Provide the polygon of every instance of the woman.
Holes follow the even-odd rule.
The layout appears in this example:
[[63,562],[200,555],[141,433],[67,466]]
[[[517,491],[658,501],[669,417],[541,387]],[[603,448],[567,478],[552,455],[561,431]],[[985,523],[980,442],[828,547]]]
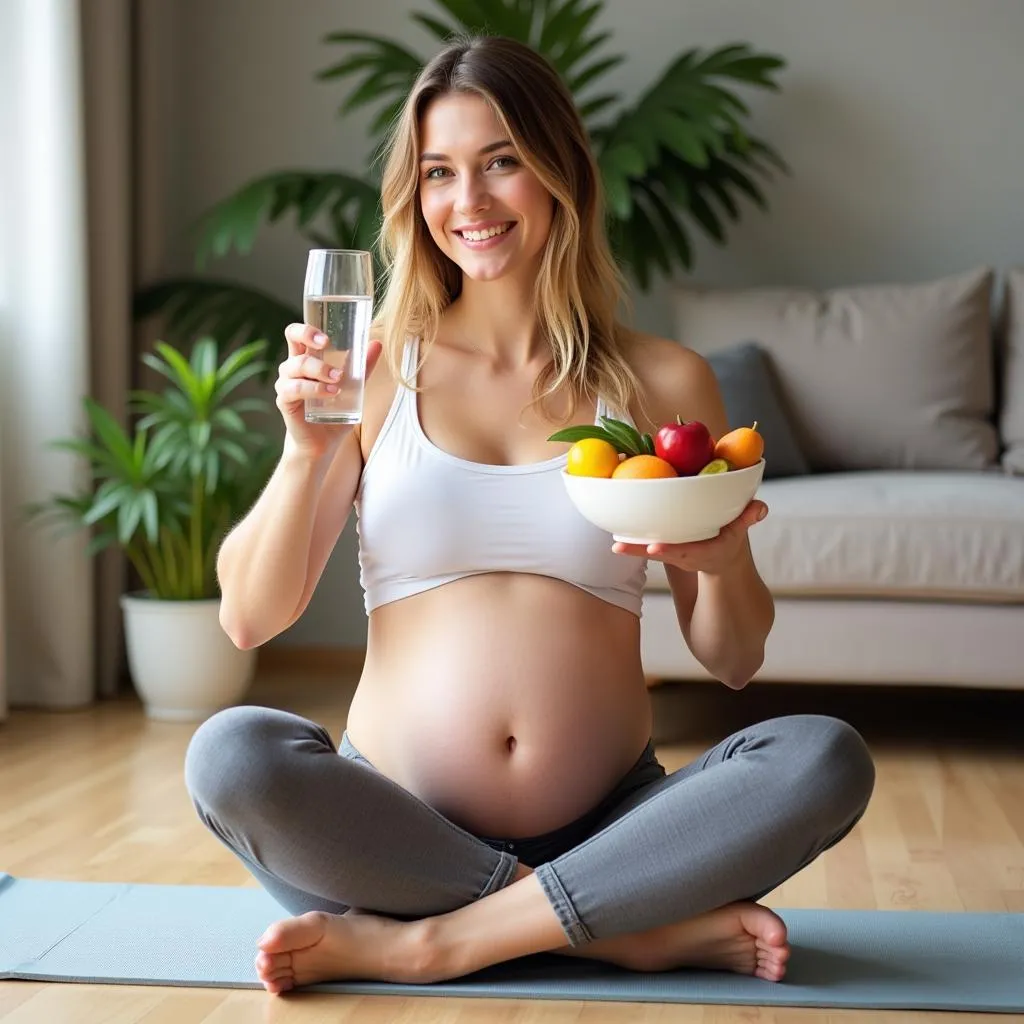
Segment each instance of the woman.
[[789,951],[782,919],[754,902],[846,834],[864,811],[873,785],[873,766],[862,739],[843,722],[819,716],[776,718],[735,735],[669,776],[653,753],[649,703],[639,655],[639,614],[648,557],[665,563],[685,643],[716,678],[739,690],[759,668],[775,611],[751,558],[746,531],[768,511],[756,500],[714,540],[682,545],[625,546],[580,518],[559,480],[567,447],[546,440],[555,430],[609,413],[650,431],[678,414],[705,422],[717,437],[729,428],[708,363],[678,344],[628,331],[615,322],[619,285],[603,232],[598,173],[571,99],[550,67],[529,49],[504,39],[484,38],[453,44],[423,69],[396,128],[383,179],[384,249],[391,271],[374,344],[361,426],[307,425],[302,402],[338,386],[318,354],[324,339],[308,326],[292,324],[275,391],[288,433],[282,459],[265,491],[219,552],[223,627],[240,648],[263,644],[302,615],[352,507],[358,512],[361,575],[369,618],[366,660],[338,751],[324,728],[283,711],[249,707],[224,710],[197,729],[186,762],[186,781],[200,817],[294,917],[272,925],[259,942],[258,976],[272,994],[323,979],[353,977],[419,982],[449,978],[528,953],[556,950],[648,971],[698,964],[781,979]]

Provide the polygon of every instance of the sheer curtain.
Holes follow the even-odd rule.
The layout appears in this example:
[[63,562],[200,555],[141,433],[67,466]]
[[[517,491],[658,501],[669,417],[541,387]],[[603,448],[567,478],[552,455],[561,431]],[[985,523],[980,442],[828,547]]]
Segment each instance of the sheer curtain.
[[116,686],[121,652],[116,595],[120,592],[124,566],[117,554],[96,561],[87,556],[85,534],[61,538],[24,523],[24,505],[83,483],[82,468],[70,456],[48,448],[47,440],[80,432],[84,426],[81,398],[90,393],[123,419],[131,347],[130,140],[131,0],[4,0],[0,5],[0,298],[0,520],[3,541],[0,560],[0,716],[11,706],[71,707],[84,705]]

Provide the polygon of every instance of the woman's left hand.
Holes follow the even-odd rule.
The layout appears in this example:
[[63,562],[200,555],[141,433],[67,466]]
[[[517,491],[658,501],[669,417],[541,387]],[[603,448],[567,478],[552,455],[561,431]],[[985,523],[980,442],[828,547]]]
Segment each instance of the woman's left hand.
[[652,558],[686,571],[719,574],[733,566],[744,549],[747,531],[767,514],[767,505],[762,501],[756,499],[751,501],[736,519],[722,527],[717,536],[707,540],[677,544],[653,543],[649,545],[614,543],[612,550],[617,553]]

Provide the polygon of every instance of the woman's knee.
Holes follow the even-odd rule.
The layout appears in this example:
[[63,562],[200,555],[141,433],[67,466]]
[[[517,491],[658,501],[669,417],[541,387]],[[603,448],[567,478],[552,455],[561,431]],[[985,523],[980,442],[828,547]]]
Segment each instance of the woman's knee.
[[271,797],[271,790],[281,783],[283,774],[280,754],[302,740],[330,744],[330,736],[319,727],[296,715],[279,710],[256,706],[236,706],[217,712],[198,727],[190,742],[186,753],[184,771],[186,787],[195,804],[214,814],[225,810],[247,794],[257,794],[264,801]]
[[859,732],[842,719],[821,715],[799,715],[788,720],[794,731],[794,749],[799,757],[797,777],[808,798],[818,796],[820,805],[842,818],[858,819],[868,805],[875,784],[875,766],[867,745]]

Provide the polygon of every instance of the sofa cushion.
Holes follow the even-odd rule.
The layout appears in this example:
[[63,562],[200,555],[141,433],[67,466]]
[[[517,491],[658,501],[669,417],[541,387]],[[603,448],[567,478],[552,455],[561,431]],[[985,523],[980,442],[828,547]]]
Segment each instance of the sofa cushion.
[[[777,596],[851,596],[940,599],[1024,603],[1024,480],[997,470],[984,472],[892,471],[822,474],[762,482],[757,495],[769,505],[769,516],[749,531],[751,547],[761,576]],[[661,562],[649,561],[648,587],[664,589],[667,585]]]
[[764,439],[766,457],[764,479],[806,474],[811,470],[796,440],[788,417],[780,400],[767,355],[756,343],[746,342],[712,353],[708,359],[719,384],[730,427],[749,426],[756,421],[758,431]]
[[1006,284],[999,381],[1000,403],[1000,427],[1001,439],[1005,449],[1002,458],[1003,466],[1010,472],[1024,474],[1024,267],[1009,271]]
[[993,274],[988,267],[922,284],[865,286],[821,292],[780,289],[711,289],[687,285],[673,289],[676,339],[706,356],[748,338],[760,344],[770,355],[798,441],[813,471],[891,468],[973,469],[991,466],[997,458],[990,303]]

